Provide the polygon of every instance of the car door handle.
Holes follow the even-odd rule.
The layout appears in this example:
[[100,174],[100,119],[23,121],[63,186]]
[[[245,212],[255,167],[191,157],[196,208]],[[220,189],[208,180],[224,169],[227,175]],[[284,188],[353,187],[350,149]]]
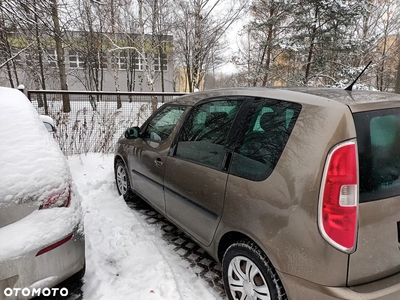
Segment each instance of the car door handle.
[[157,167],[161,167],[163,164],[163,163],[160,158],[158,158],[154,161]]
[[228,171],[231,159],[232,159],[232,152],[228,151],[226,151],[226,152],[223,159],[222,166],[222,170],[226,172],[227,171]]

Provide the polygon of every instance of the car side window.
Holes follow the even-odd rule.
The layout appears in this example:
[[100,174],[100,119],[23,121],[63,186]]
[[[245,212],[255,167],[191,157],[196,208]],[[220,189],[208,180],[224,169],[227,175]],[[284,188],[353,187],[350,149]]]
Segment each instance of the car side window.
[[238,142],[238,145],[232,159],[230,169],[230,174],[252,180],[264,180],[271,174],[277,163],[286,144],[301,109],[301,105],[295,103],[266,99],[256,99],[246,118],[247,129],[244,135]]
[[194,108],[182,127],[177,144],[176,149],[175,156],[217,169],[221,169],[221,165],[224,155],[224,149],[232,125],[243,101],[244,100],[217,100],[202,104]]
[[168,138],[172,132],[183,113],[186,109],[184,107],[174,106],[165,106],[165,108],[158,112],[158,114],[153,117],[150,121],[146,127],[144,132],[142,134],[143,137],[151,140],[158,141],[162,141]]

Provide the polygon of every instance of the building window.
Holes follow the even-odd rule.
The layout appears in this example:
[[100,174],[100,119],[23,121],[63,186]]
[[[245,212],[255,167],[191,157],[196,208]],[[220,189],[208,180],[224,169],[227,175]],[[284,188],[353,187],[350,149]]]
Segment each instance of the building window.
[[103,52],[98,52],[97,54],[98,58],[97,56],[97,61],[99,62],[100,68],[106,69],[107,67],[107,57],[105,53]]
[[167,65],[168,61],[167,58],[167,54],[163,53],[160,58],[160,54],[158,52],[156,55],[155,53],[155,58],[154,67],[155,71],[160,71],[162,67],[163,72],[164,71],[167,71]]
[[121,51],[117,51],[113,53],[111,59],[113,67],[119,70],[126,70],[127,68],[128,55],[127,51],[123,50]]
[[99,51],[95,52],[90,52],[86,54],[87,56],[86,64],[88,68],[99,69],[106,69],[108,64],[107,59],[106,53]]
[[83,58],[77,51],[73,50],[69,50],[69,64],[70,68],[83,68],[85,67],[85,63]]
[[[145,65],[141,55],[136,51],[123,50],[113,53],[111,58],[112,64],[114,69],[123,70],[136,70],[140,71],[144,70]],[[159,52],[154,55],[154,60],[153,65],[155,71],[161,71],[161,67],[165,72],[167,69],[167,65],[168,61],[167,58],[167,54],[163,54],[160,59]],[[148,59],[148,54],[145,54],[146,60]]]
[[[44,49],[42,53],[42,60],[44,67],[58,68],[57,58],[57,54],[55,49],[46,50]],[[32,52],[30,53],[25,53],[26,65],[32,67],[39,66],[39,53],[37,52]],[[18,56],[18,59],[20,63],[21,61],[20,56]],[[17,51],[16,49],[15,54]]]
[[55,68],[57,68],[57,53],[55,49],[54,49],[47,51],[47,59],[50,67]]
[[143,70],[143,65],[142,60],[140,55],[136,50],[134,53],[134,69],[137,70],[141,70],[139,71]]
[[143,69],[143,61],[140,55],[137,51],[124,50],[122,51],[116,52],[112,58],[111,58],[113,65],[113,67],[118,69],[121,70],[137,70],[142,71]]
[[38,53],[32,52],[30,53],[25,53],[25,57],[27,66],[32,67],[40,66],[39,65],[39,60]]

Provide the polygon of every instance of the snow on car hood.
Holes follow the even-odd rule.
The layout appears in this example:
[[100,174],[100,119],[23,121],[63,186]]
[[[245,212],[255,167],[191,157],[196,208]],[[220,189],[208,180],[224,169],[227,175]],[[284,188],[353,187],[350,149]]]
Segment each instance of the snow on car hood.
[[25,202],[30,200],[41,201],[50,193],[56,193],[67,188],[70,180],[69,170],[66,159],[62,153],[54,140],[46,130],[37,112],[29,101],[19,90],[0,87],[0,200],[0,207],[5,204],[12,202]]

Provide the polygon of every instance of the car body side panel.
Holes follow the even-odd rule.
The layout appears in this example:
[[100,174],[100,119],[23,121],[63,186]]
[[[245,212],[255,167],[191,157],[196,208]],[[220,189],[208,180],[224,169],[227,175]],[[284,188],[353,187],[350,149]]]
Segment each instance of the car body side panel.
[[[115,153],[117,158],[122,160],[127,168],[131,187],[131,189],[137,193],[161,212],[165,214],[164,190],[163,186],[164,182],[164,174],[166,159],[176,134],[179,130],[186,115],[190,109],[188,106],[186,110],[183,114],[168,138],[161,142],[153,141],[139,137],[134,139],[128,139],[121,137],[117,143]],[[142,127],[146,126],[145,122]]]
[[400,220],[400,196],[391,198],[373,201],[360,204],[359,210],[360,214],[357,250],[350,256],[349,273],[349,285],[355,285],[379,279],[400,272],[400,248],[399,235],[400,230],[398,223]]
[[[327,154],[335,144],[355,137],[355,131],[350,110],[345,106],[332,104],[332,107],[321,107],[304,105],[288,142],[275,169],[267,179],[261,182],[252,181],[229,175],[226,192],[226,200],[223,216],[219,230],[225,231],[231,228],[245,234],[254,240],[266,253],[275,267],[279,270],[323,285],[340,286],[345,286],[348,262],[348,255],[337,250],[330,245],[322,238],[317,225],[318,209],[318,203],[322,174]],[[217,240],[223,234],[218,232]]]
[[206,246],[210,244],[222,214],[224,202],[224,196],[227,177],[226,173],[196,164],[188,161],[173,157],[168,157],[165,175],[165,196],[167,217],[177,224],[185,230],[202,244]]
[[350,287],[343,286],[341,287],[336,287],[319,285],[301,278],[290,275],[281,272],[277,272],[285,288],[286,293],[290,296],[290,300],[322,300],[320,299],[329,300],[341,300],[345,299],[358,300],[398,300],[400,291],[400,273],[382,279],[371,283]]
[[[72,239],[58,247],[37,257],[36,254],[40,248],[10,260],[0,261],[0,292],[7,288],[20,288],[33,287],[38,288],[51,287],[56,285],[83,269],[85,265],[85,254],[84,237],[80,231],[74,230]],[[0,300],[4,294],[0,293]]]
[[141,196],[150,201],[152,205],[161,212],[165,212],[164,191],[163,187],[165,163],[171,144],[169,139],[162,142],[157,142],[146,139],[138,138],[129,143],[128,149],[128,166],[132,184],[132,188],[138,192]]

